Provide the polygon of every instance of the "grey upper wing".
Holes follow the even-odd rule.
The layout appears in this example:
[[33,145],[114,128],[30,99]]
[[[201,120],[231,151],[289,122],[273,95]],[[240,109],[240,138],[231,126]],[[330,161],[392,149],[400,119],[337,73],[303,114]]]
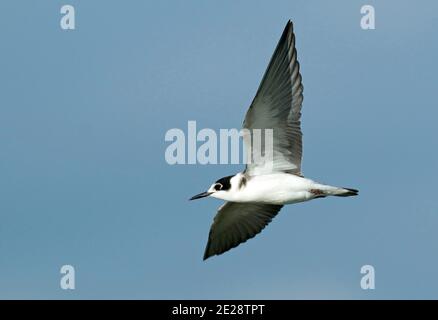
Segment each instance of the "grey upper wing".
[[[247,113],[243,124],[244,130],[243,138],[246,146],[248,163],[246,169],[246,174],[253,175],[280,171],[301,175],[302,143],[302,134],[300,126],[301,109],[303,98],[303,89],[295,45],[295,38],[291,21],[289,21],[286,26],[268,66],[254,99]],[[264,150],[268,153],[269,147],[265,150],[264,139],[261,139],[261,149],[254,145],[253,129],[273,129],[273,141],[272,152],[267,159],[272,159],[268,167],[263,161],[257,161],[257,155]]]
[[221,254],[237,246],[241,243],[253,237],[257,234],[275,217],[282,207],[282,205],[276,205],[257,203],[245,203],[227,202],[220,207],[211,227],[207,244],[204,255],[204,260],[211,256]]

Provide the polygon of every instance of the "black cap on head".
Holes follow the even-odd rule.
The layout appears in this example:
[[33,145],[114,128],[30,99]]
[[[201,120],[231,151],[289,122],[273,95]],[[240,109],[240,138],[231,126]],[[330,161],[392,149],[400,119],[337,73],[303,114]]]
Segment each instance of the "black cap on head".
[[216,181],[216,183],[220,183],[222,186],[221,191],[228,190],[231,188],[231,183],[230,181],[233,176],[234,178],[234,175],[229,176],[225,177],[224,177]]

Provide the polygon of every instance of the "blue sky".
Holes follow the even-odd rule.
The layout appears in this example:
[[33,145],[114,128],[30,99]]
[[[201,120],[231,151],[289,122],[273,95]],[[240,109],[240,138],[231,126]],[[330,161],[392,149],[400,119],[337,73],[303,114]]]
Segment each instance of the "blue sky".
[[[0,6],[1,57],[0,62],[0,298],[112,299],[197,298],[283,299],[320,298],[337,299],[438,298],[438,214],[436,202],[437,143],[436,108],[438,44],[436,40],[438,3],[431,1],[290,1],[247,1],[37,1],[1,1]],[[220,201],[212,199],[190,202],[186,200],[219,178],[243,170],[241,165],[169,165],[164,161],[166,131],[172,128],[186,129],[188,120],[196,120],[199,128],[239,128],[287,19],[294,21],[298,54],[304,85],[303,123],[304,143],[303,171],[306,176],[322,182],[361,189],[359,197],[327,199],[287,206],[260,235],[226,254],[202,262],[202,256],[211,222]],[[61,31],[59,9],[66,3],[76,8],[76,31]],[[360,28],[360,7],[366,3],[376,6],[376,29],[365,31]],[[72,264],[76,271],[76,290],[66,291],[59,287],[61,265]],[[367,263],[375,267],[377,289],[365,291],[360,288],[360,268]]]

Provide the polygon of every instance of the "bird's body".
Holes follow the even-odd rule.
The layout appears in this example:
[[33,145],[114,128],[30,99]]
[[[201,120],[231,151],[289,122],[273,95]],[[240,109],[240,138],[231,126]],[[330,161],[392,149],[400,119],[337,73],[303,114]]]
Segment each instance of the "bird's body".
[[254,177],[247,176],[243,173],[238,173],[230,178],[231,188],[226,192],[221,193],[217,192],[210,195],[216,198],[228,201],[245,203],[246,202],[251,202],[280,205],[291,204],[311,200],[320,197],[324,197],[330,195],[341,195],[350,191],[343,188],[339,188],[321,184],[307,178],[292,174],[279,172],[277,173],[253,176]]
[[[191,198],[192,200],[210,196],[227,201],[218,210],[210,230],[208,242],[205,250],[204,259],[226,252],[258,234],[278,213],[283,205],[296,203],[329,196],[347,197],[358,195],[358,190],[321,184],[303,176],[301,171],[302,143],[301,122],[300,122],[303,97],[303,90],[292,24],[289,20],[286,26],[265,73],[255,97],[245,116],[243,127],[247,131],[243,134],[247,155],[252,161],[247,164],[243,172],[217,180],[208,190]],[[256,130],[272,130],[272,143],[255,144]],[[256,157],[263,154],[263,157]]]

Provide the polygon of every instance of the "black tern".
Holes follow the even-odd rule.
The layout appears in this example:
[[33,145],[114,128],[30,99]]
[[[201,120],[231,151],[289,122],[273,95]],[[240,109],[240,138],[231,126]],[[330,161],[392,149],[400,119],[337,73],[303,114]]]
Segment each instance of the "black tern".
[[302,78],[300,74],[292,22],[289,20],[279,41],[253,101],[247,112],[243,124],[248,133],[243,135],[247,157],[262,151],[251,145],[254,129],[272,129],[272,153],[269,162],[249,162],[243,172],[217,180],[207,191],[194,196],[190,200],[198,199],[210,196],[227,201],[218,210],[211,227],[204,255],[204,260],[212,256],[221,254],[235,247],[258,234],[278,213],[285,204],[291,204],[329,196],[345,197],[358,195],[358,190],[321,184],[303,176],[301,170],[302,149],[301,112],[303,97]]

